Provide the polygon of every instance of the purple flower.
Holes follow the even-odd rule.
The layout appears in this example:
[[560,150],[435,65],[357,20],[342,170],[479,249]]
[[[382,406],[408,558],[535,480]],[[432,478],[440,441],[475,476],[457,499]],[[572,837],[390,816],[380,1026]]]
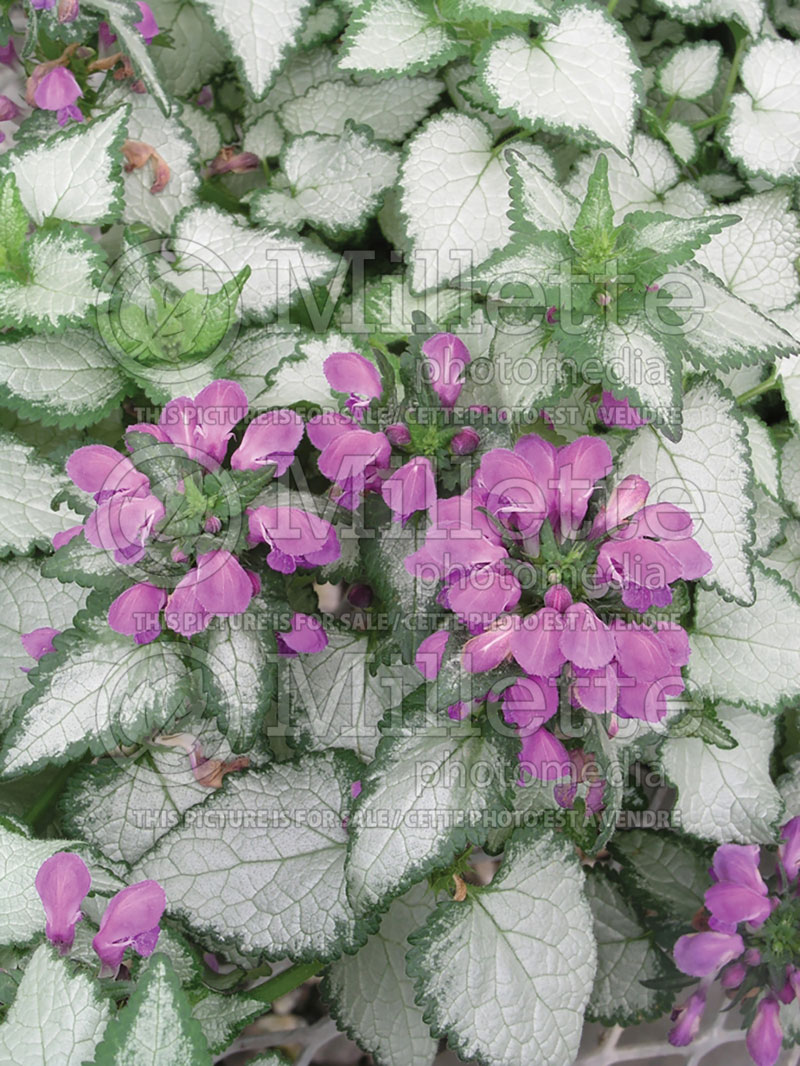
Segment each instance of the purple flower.
[[31,6],[36,10],[50,10],[55,6],[56,0],[30,0]]
[[78,0],[59,0],[57,16],[58,23],[68,23],[74,21],[80,13],[80,9]]
[[314,417],[307,423],[307,434],[313,445],[320,450],[318,465],[320,472],[339,487],[337,502],[348,510],[354,510],[365,491],[379,488],[382,482],[379,473],[388,468],[391,455],[391,446],[385,434],[362,429],[350,417],[333,412]]
[[87,518],[84,529],[86,539],[94,546],[113,553],[116,561],[124,565],[139,562],[145,555],[145,546],[155,527],[164,517],[166,512],[163,503],[153,494],[136,497],[118,494],[105,501]]
[[102,962],[101,977],[116,974],[127,947],[132,947],[141,956],[148,956],[154,951],[160,932],[159,923],[166,905],[164,889],[156,881],[146,880],[124,888],[110,900],[102,916],[99,929],[91,944]]
[[637,409],[631,406],[627,398],[619,399],[614,396],[612,392],[605,390],[602,394],[601,400],[597,410],[598,419],[605,425],[614,428],[635,429],[647,424],[650,420],[640,415]]
[[650,492],[650,484],[638,475],[628,475],[612,491],[606,504],[598,513],[588,535],[590,539],[596,539],[615,529],[643,507]]
[[71,479],[80,489],[93,495],[97,503],[101,503],[115,495],[142,496],[149,492],[150,486],[148,478],[135,468],[131,460],[114,449],[104,445],[89,445],[78,449],[71,454],[66,464],[66,470]]
[[556,714],[558,707],[558,692],[556,687],[546,678],[529,677],[521,679],[506,689],[503,695],[503,717],[508,724],[516,726],[522,743],[520,755],[520,784],[524,783],[526,772],[530,777],[545,781],[556,781],[570,776],[571,766],[569,755],[562,742],[543,726]]
[[137,0],[137,4],[142,14],[142,19],[133,26],[138,30],[143,38],[146,45],[150,45],[152,41],[159,33],[159,28],[154,15],[148,4],[142,0]]
[[740,922],[749,922],[754,929],[762,926],[773,910],[766,885],[759,871],[760,851],[758,845],[743,845],[727,844],[719,847],[715,852],[711,872],[714,883],[705,893],[705,904],[711,915],[709,924],[712,929],[723,932],[733,933]]
[[522,591],[519,579],[502,563],[493,563],[465,570],[455,570],[449,575],[437,601],[452,611],[467,625],[471,632],[478,632],[504,612],[517,606]]
[[793,883],[797,878],[800,867],[800,816],[796,816],[784,825],[781,831],[781,843],[778,849],[778,859],[789,883]]
[[303,420],[296,412],[286,409],[281,409],[260,414],[248,425],[239,448],[231,456],[230,464],[232,469],[243,470],[258,470],[269,464],[275,464],[275,476],[279,477],[284,474],[293,461],[296,450],[302,438],[304,430]]
[[35,104],[38,108],[56,111],[59,125],[63,127],[71,120],[82,122],[84,117],[74,101],[84,95],[73,74],[64,67],[58,66],[45,74],[37,84],[33,95]]
[[558,469],[557,500],[560,523],[560,535],[565,538],[572,537],[584,520],[596,482],[610,472],[612,465],[611,452],[604,440],[592,437],[582,437],[558,450]]
[[200,391],[194,399],[179,397],[170,401],[163,409],[157,425],[144,423],[132,428],[140,432],[147,432],[157,440],[178,446],[191,458],[210,470],[216,470],[224,459],[234,426],[248,414],[248,402],[245,394],[237,382],[221,379],[213,382]]
[[510,649],[515,659],[526,673],[546,677],[558,677],[567,658],[561,647],[561,640],[564,630],[564,615],[553,608],[547,606],[520,620],[510,634]]
[[91,886],[91,876],[86,865],[79,855],[69,852],[59,852],[43,862],[36,875],[35,886],[44,908],[46,917],[46,936],[54,944],[58,946],[61,954],[65,954],[73,943],[76,923],[82,919],[81,905]]
[[441,333],[431,337],[422,344],[422,352],[426,359],[430,385],[438,397],[443,408],[450,409],[454,407],[463,388],[463,373],[471,358],[468,350],[462,341],[452,333]]
[[331,562],[340,557],[341,549],[335,529],[325,520],[294,507],[272,507],[262,506],[249,511],[249,530],[251,541],[267,543],[271,549],[267,556],[267,563],[273,569],[286,574],[294,573],[298,565],[311,568]]
[[776,998],[769,994],[759,1002],[753,1022],[749,1029],[746,1040],[746,1047],[756,1066],[775,1066],[781,1051],[783,1038],[782,1028],[780,1022],[780,1007]]
[[226,550],[213,550],[197,557],[197,596],[202,606],[214,616],[223,617],[240,614],[246,610],[254,594],[254,586],[250,576],[239,563],[236,557]]
[[458,571],[502,562],[508,554],[495,527],[480,509],[481,496],[470,489],[466,494],[438,501],[431,510],[431,521],[423,547],[405,558],[405,567],[409,573],[421,579],[442,579]]
[[715,976],[725,966],[742,955],[746,949],[740,934],[709,931],[685,935],[679,938],[675,945],[674,952],[675,962],[680,970],[690,976],[702,977]]
[[472,637],[465,643],[461,651],[462,664],[465,671],[469,673],[482,673],[492,670],[511,656],[510,639],[518,619],[509,615],[502,615],[490,623],[483,631]]
[[252,598],[261,589],[257,577],[244,569],[235,556],[225,550],[213,550],[198,557],[196,567],[185,574],[166,602],[165,615],[166,624],[177,633],[189,637],[207,628],[213,617],[226,617],[243,613],[247,608]]
[[8,44],[0,48],[0,63],[11,66],[17,60],[17,56],[13,38],[9,38]]
[[415,666],[426,680],[433,680],[438,676],[442,663],[446,646],[450,635],[447,630],[438,630],[423,639],[418,648],[415,657]]
[[704,987],[693,992],[686,1004],[672,1011],[672,1021],[676,1023],[668,1035],[669,1042],[672,1046],[681,1047],[689,1045],[697,1035],[706,1004],[706,992]]
[[111,33],[110,28],[107,22],[101,21],[98,28],[98,36],[101,49],[108,50],[116,42],[117,38],[116,34]]
[[14,119],[20,114],[20,110],[16,103],[4,94],[0,94],[0,121],[8,121]]
[[76,525],[55,534],[52,539],[53,548],[57,550],[82,533],[84,529],[83,525]]
[[381,490],[383,498],[396,518],[404,524],[412,513],[431,508],[437,499],[435,480],[431,463],[427,457],[414,457],[383,482]]
[[333,390],[349,395],[345,405],[356,421],[362,421],[364,411],[371,401],[380,397],[383,389],[380,373],[375,365],[363,356],[354,352],[338,352],[330,355],[323,364],[323,369],[326,379]]
[[[55,651],[52,638],[60,634],[60,630],[50,627],[41,627],[21,635],[21,642],[25,651],[32,657],[38,661],[44,655]],[[22,667],[23,672],[28,672],[28,668]]]
[[[611,713],[656,723],[667,713],[668,699],[684,691],[681,668],[688,663],[689,649],[686,633],[677,625],[658,624],[654,627],[601,616],[594,606],[612,580],[621,585],[623,603],[639,610],[671,601],[671,583],[681,577],[690,580],[706,572],[711,561],[691,538],[692,517],[670,504],[646,506],[649,484],[635,474],[624,479],[612,492],[581,543],[571,546],[583,528],[598,482],[610,472],[612,459],[606,442],[585,436],[560,449],[532,433],[519,439],[512,449],[494,448],[483,456],[470,488],[464,495],[438,501],[428,510],[430,519],[423,546],[404,560],[407,570],[419,579],[442,581],[438,602],[454,612],[473,634],[462,649],[462,665],[471,674],[490,670],[512,657],[529,677],[556,679],[564,676],[572,704],[592,713]],[[538,610],[527,597],[525,614],[507,614],[520,604],[526,564],[535,570],[555,565],[554,554],[576,556],[593,574],[596,557],[599,594],[590,602],[574,602],[570,589],[562,585],[548,589]],[[652,576],[644,564],[656,567]]]
[[328,645],[328,637],[319,619],[313,616],[299,612],[295,612],[292,618],[289,631],[276,633],[277,653],[283,657],[296,657],[298,653],[310,654],[322,651]]
[[115,631],[124,635],[133,636],[137,644],[148,644],[161,634],[160,613],[167,601],[167,592],[148,583],[144,582],[132,586],[119,595],[109,607],[108,616],[109,626]]
[[671,504],[658,504],[645,507],[635,513],[629,522],[613,531],[598,553],[598,583],[615,582],[621,586],[623,603],[641,613],[651,606],[666,606],[672,602],[671,584],[679,578],[694,580],[705,575],[712,567],[712,560],[691,536],[693,523],[686,511]]
[[165,621],[168,627],[183,636],[190,637],[206,629],[211,620],[211,615],[203,606],[198,596],[198,569],[192,568],[181,579],[169,597],[165,606]]

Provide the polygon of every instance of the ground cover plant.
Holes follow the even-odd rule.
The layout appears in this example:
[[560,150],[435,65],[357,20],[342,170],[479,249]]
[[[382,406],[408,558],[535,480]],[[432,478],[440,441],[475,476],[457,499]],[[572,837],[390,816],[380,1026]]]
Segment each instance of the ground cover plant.
[[[587,1022],[626,1028],[669,1016],[663,1056],[691,1046],[724,1001],[741,1027],[742,1051],[758,1066],[773,1066],[800,1043],[800,146],[800,6],[784,0],[303,0],[0,0],[0,891],[0,1061],[29,1066],[205,1066],[247,1052],[259,1066],[340,1062],[327,1045],[344,1033],[352,1063],[571,1066]],[[296,1040],[278,1033],[289,1004],[298,1005]]]

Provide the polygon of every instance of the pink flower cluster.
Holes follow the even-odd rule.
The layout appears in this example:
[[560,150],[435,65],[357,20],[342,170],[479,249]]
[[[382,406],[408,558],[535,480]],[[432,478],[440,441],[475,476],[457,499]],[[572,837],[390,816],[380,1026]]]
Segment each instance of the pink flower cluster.
[[[170,592],[154,582],[142,581],[126,589],[110,606],[109,623],[116,631],[134,637],[139,644],[155,640],[162,631],[161,613],[168,628],[189,637],[207,628],[212,618],[242,614],[261,587],[257,573],[244,568],[222,539],[219,544],[202,551]],[[146,557],[150,543],[170,540],[159,530],[166,517],[165,503],[153,490],[149,478],[136,467],[134,460],[105,445],[89,445],[74,452],[67,462],[67,472],[78,487],[94,496],[97,506],[84,523],[54,537],[56,549],[82,533],[93,546],[108,551],[122,567],[139,563]],[[133,425],[127,433],[148,434],[158,444],[177,447],[196,464],[199,474],[218,472],[227,454],[235,426],[248,414],[247,397],[236,382],[216,380],[194,398],[180,397],[165,405],[158,423]],[[248,511],[249,545],[266,544],[269,549],[265,562],[274,570],[290,575],[298,566],[311,568],[338,559],[341,547],[331,524],[298,508],[259,506]],[[259,415],[250,422],[230,458],[230,468],[236,472],[272,470],[275,477],[285,473],[305,432],[301,417],[286,408]],[[205,543],[222,530],[221,519],[210,510],[204,517]],[[174,563],[189,562],[187,555],[176,546],[171,553]]]
[[[139,955],[148,956],[154,951],[160,934],[160,921],[166,905],[165,892],[158,882],[147,880],[126,887],[111,898],[101,918],[99,929],[91,944],[101,963],[100,976],[115,976],[128,947],[132,947]],[[40,867],[35,880],[35,887],[44,907],[46,919],[46,936],[65,955],[73,944],[76,924],[82,919],[81,906],[91,887],[91,875],[82,858],[77,853],[59,852],[46,860]]]
[[688,1046],[698,1033],[710,985],[717,977],[726,991],[736,991],[746,1009],[747,1048],[756,1066],[775,1066],[782,1048],[781,1005],[800,1000],[800,933],[797,922],[800,893],[800,817],[793,818],[783,828],[777,854],[777,872],[768,884],[760,870],[761,853],[758,845],[723,845],[716,850],[711,871],[712,884],[705,894],[707,929],[679,937],[674,948],[675,963],[682,972],[701,981],[686,1003],[673,1011],[674,1026],[668,1039],[675,1046]]
[[[597,714],[608,713],[655,722],[666,714],[666,698],[684,691],[681,669],[689,660],[687,633],[677,624],[659,622],[652,626],[624,615],[670,604],[674,580],[699,578],[711,569],[711,560],[692,537],[692,519],[684,510],[667,503],[646,504],[650,487],[640,476],[625,477],[585,530],[586,517],[598,482],[612,471],[612,456],[601,438],[583,437],[559,449],[534,434],[519,438],[513,449],[497,448],[484,455],[467,493],[434,504],[424,546],[406,558],[407,571],[418,577],[443,581],[439,599],[473,634],[461,651],[465,671],[482,674],[512,659],[526,676],[504,694],[506,717],[524,729],[522,762],[532,776],[544,777],[547,766],[564,767],[569,755],[557,739],[541,727],[558,712],[560,679],[566,681],[572,705]],[[523,576],[543,574],[580,563],[580,578],[548,587],[538,605],[529,601],[523,608]],[[443,630],[422,641],[416,662],[429,680],[438,674],[449,636]],[[582,596],[604,605],[605,621]]]
[[[428,455],[416,455],[390,475],[392,447],[405,448],[413,441],[407,424],[398,422],[377,431],[364,428],[365,414],[373,400],[379,400],[383,394],[383,384],[376,365],[357,353],[333,353],[324,363],[324,373],[332,389],[346,395],[345,407],[349,413],[327,412],[311,418],[307,427],[308,437],[320,452],[318,463],[319,471],[335,484],[337,503],[349,510],[355,510],[366,492],[379,492],[396,518],[405,523],[413,513],[430,508],[437,498],[433,466]],[[422,354],[430,385],[443,413],[452,412],[463,387],[463,373],[470,360],[469,350],[454,334],[435,334],[422,344]],[[479,439],[474,427],[466,426],[449,435],[449,448],[454,455],[467,455],[476,449]]]

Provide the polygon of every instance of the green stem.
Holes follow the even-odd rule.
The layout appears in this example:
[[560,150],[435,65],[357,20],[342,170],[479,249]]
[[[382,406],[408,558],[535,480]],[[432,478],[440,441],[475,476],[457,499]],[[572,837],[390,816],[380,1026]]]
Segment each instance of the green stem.
[[37,831],[46,823],[53,801],[59,796],[74,768],[74,764],[68,764],[57,771],[48,785],[33,804],[25,816],[25,820],[32,830]]
[[612,15],[617,6],[619,0],[609,0],[606,11],[607,10],[608,15]]
[[746,404],[760,395],[778,386],[778,378],[777,371],[773,370],[772,374],[760,384],[748,390],[736,398],[737,405],[741,406]]
[[720,112],[704,120],[692,124],[691,128],[694,132],[714,125],[726,117],[726,113]]
[[677,92],[668,100],[659,118],[660,123],[665,122],[668,118],[677,99]]
[[247,998],[254,999],[270,1004],[277,999],[298,987],[316,974],[328,964],[315,960],[308,963],[299,963],[295,964],[275,977],[253,988],[247,989],[245,993]]
[[736,47],[719,112],[715,115],[692,125],[692,130],[698,130],[714,125],[727,117],[728,105],[735,87],[744,53],[744,49],[748,39],[748,32],[735,24],[731,24],[729,27],[736,43]]

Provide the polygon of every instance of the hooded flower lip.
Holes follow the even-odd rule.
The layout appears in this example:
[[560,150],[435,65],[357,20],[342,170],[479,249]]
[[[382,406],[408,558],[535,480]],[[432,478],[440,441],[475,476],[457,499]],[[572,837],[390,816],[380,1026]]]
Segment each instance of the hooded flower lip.
[[570,776],[572,766],[568,752],[560,740],[543,726],[556,714],[558,707],[558,690],[548,679],[530,677],[521,679],[506,689],[503,695],[503,716],[506,723],[517,726],[522,744],[520,755],[520,784],[524,783],[526,775],[544,781],[558,781]]
[[77,525],[55,534],[52,539],[53,548],[56,550],[67,544],[73,539],[83,533],[84,525]]
[[628,475],[612,491],[606,504],[598,513],[588,535],[588,539],[596,539],[618,528],[628,519],[644,506],[650,491],[649,482],[637,475]]
[[75,103],[83,94],[73,74],[63,66],[58,66],[43,75],[34,89],[33,96],[35,105],[42,109],[56,111],[59,125],[63,126],[71,120],[83,123],[83,114]]
[[759,1002],[754,1020],[749,1029],[746,1040],[747,1049],[756,1066],[774,1066],[780,1055],[783,1042],[783,1034],[780,1019],[780,1004],[774,996],[768,995]]
[[778,858],[782,869],[790,884],[796,880],[800,871],[800,816],[792,818],[781,830],[781,842],[778,849]]
[[[53,638],[60,634],[60,630],[50,627],[41,627],[20,636],[21,642],[25,651],[37,661],[47,654],[56,650],[53,644]],[[23,672],[28,672],[28,668],[22,667]]]
[[705,1008],[707,995],[705,989],[701,988],[694,992],[684,1006],[672,1011],[672,1021],[676,1023],[669,1034],[668,1040],[672,1046],[681,1047],[689,1045],[697,1035]]
[[469,351],[462,341],[452,333],[440,333],[431,337],[422,344],[422,352],[427,362],[430,383],[432,388],[438,397],[443,408],[452,409],[457,402],[464,383],[464,371],[471,358]]
[[134,23],[134,27],[139,31],[146,45],[150,45],[159,32],[159,27],[152,11],[148,4],[142,0],[137,0],[137,6],[139,7],[142,17],[139,22]]
[[439,674],[443,660],[444,654],[450,635],[447,630],[437,630],[422,640],[415,655],[415,666],[426,680],[434,680]]
[[679,938],[675,945],[674,952],[675,961],[680,970],[690,976],[701,977],[715,976],[723,967],[741,956],[745,950],[744,942],[740,934],[710,931],[685,935]]
[[252,598],[260,589],[257,577],[243,568],[235,556],[225,550],[214,550],[198,556],[196,567],[187,572],[178,583],[165,603],[165,622],[172,630],[186,637],[191,637],[206,629],[214,617],[227,617],[245,612]]
[[136,431],[149,433],[158,441],[178,446],[191,458],[210,470],[216,470],[224,459],[233,429],[248,413],[248,402],[244,390],[235,382],[219,378],[200,391],[194,399],[184,396],[171,400],[163,409],[157,425],[143,423],[133,427]]
[[36,875],[35,886],[44,908],[46,917],[46,936],[64,955],[74,942],[75,925],[82,919],[81,905],[91,886],[91,876],[86,865],[78,854],[70,852],[59,852],[43,862]]
[[14,101],[5,94],[0,94],[0,122],[10,121],[17,117],[20,113],[20,109]]
[[714,883],[705,893],[705,904],[711,915],[709,924],[712,929],[729,933],[735,932],[739,922],[748,922],[754,929],[762,926],[773,910],[773,903],[768,897],[768,889],[759,871],[760,851],[758,845],[744,845],[728,844],[720,846],[715,852],[711,872]]
[[232,454],[230,462],[231,468],[237,470],[258,470],[269,464],[275,464],[275,477],[281,477],[291,464],[304,433],[304,424],[302,419],[296,412],[286,409],[281,409],[260,414],[248,425],[239,448]]
[[137,644],[148,644],[161,634],[160,613],[167,601],[167,592],[146,582],[142,582],[132,586],[119,595],[109,607],[108,620],[110,628],[123,635],[133,636]]
[[211,615],[201,603],[198,594],[198,568],[192,568],[181,579],[167,600],[164,617],[169,628],[183,636],[190,637],[206,629],[211,620]]
[[106,445],[88,445],[78,449],[71,454],[66,463],[66,471],[71,479],[80,489],[93,495],[97,503],[102,503],[116,495],[139,496],[147,494],[150,489],[150,480],[134,466],[130,459]]
[[276,633],[276,639],[278,654],[284,657],[296,657],[299,653],[312,654],[324,650],[328,643],[328,637],[319,619],[314,616],[299,612],[295,612],[292,618],[289,631]]
[[265,542],[271,549],[267,556],[267,564],[273,569],[285,574],[294,573],[298,565],[311,568],[339,559],[341,552],[338,537],[334,528],[328,522],[298,508],[261,506],[248,511],[250,539],[254,542]]
[[110,900],[102,916],[98,933],[94,937],[92,945],[102,964],[101,976],[116,973],[127,948],[132,947],[141,956],[148,956],[154,951],[160,932],[159,923],[166,905],[165,891],[157,881],[146,880],[124,888]]
[[306,430],[311,443],[321,451],[317,462],[320,472],[339,487],[337,502],[349,511],[355,509],[365,491],[381,486],[380,472],[388,469],[391,455],[391,445],[384,433],[364,429],[355,421],[347,416],[333,412],[313,417],[307,423]]
[[448,576],[447,582],[438,596],[438,602],[452,611],[474,633],[479,632],[486,626],[487,620],[491,620],[516,606],[520,600],[522,589],[516,576],[501,562],[455,571]]
[[212,615],[224,617],[243,613],[247,608],[254,594],[254,587],[250,577],[238,561],[235,556],[225,550],[213,550],[197,557],[197,582],[196,595],[202,607]]
[[346,407],[356,421],[362,421],[365,409],[373,399],[381,398],[383,387],[381,377],[377,368],[372,362],[356,352],[336,352],[327,357],[323,365],[323,371],[328,382],[334,391],[348,395]]
[[94,546],[113,553],[115,561],[123,565],[129,565],[139,562],[145,555],[146,545],[156,526],[165,516],[166,511],[163,503],[154,495],[135,497],[118,494],[105,501],[87,518],[84,529],[86,539]]
[[382,496],[396,519],[405,524],[412,513],[429,510],[435,502],[437,497],[435,480],[431,461],[425,457],[414,457],[392,474],[381,486]]

